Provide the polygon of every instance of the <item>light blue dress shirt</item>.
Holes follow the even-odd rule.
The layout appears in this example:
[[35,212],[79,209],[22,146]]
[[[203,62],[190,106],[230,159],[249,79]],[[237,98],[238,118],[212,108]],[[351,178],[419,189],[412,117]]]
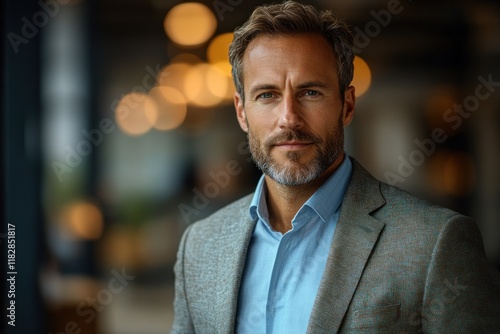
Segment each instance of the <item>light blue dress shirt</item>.
[[264,175],[259,181],[249,210],[252,218],[257,221],[249,246],[239,294],[236,324],[236,333],[241,334],[305,334],[315,299],[325,267],[330,247],[339,215],[340,207],[352,173],[352,164],[347,154],[341,165],[313,195],[303,205],[292,220],[292,229],[283,234],[271,228],[266,201],[266,191]]

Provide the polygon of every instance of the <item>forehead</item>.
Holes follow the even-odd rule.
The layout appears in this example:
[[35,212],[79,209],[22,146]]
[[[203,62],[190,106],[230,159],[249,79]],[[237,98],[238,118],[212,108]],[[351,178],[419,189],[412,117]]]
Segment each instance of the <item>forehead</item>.
[[249,44],[246,50],[245,54],[249,53],[253,49],[264,46],[268,46],[272,49],[278,49],[281,47],[294,47],[298,50],[306,51],[311,46],[318,48],[332,56],[335,57],[333,50],[326,38],[318,33],[291,33],[289,34],[261,34],[256,36]]
[[243,58],[243,70],[245,80],[257,76],[274,76],[278,74],[289,73],[300,73],[300,75],[318,76],[329,76],[333,75],[337,79],[337,60],[333,49],[324,37],[318,34],[307,33],[305,34],[281,35],[260,35],[253,39],[249,44]]

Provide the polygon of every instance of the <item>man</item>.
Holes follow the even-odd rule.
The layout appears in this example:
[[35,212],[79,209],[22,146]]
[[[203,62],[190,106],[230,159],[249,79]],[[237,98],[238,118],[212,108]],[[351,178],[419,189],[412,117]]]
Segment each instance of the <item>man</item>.
[[237,201],[207,218],[189,227],[182,238],[176,266],[175,320],[171,333],[500,333],[500,277],[487,262],[478,228],[470,219],[452,211],[432,205],[375,179],[343,151],[343,129],[353,118],[355,102],[354,87],[350,86],[353,74],[353,39],[345,24],[332,13],[289,1],[283,4],[258,7],[245,24],[237,29],[229,51],[237,93],[234,99],[239,124],[247,134],[252,155],[263,174],[254,194]]

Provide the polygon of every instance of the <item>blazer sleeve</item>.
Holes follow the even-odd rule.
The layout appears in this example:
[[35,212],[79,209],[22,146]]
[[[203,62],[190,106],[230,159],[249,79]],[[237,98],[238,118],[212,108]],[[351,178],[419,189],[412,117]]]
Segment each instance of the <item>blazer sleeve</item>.
[[432,259],[427,270],[427,275],[420,321],[424,333],[500,333],[500,274],[494,267],[489,264],[484,251],[484,247],[480,232],[477,226],[470,218],[456,214],[444,226],[439,235],[432,254]]
[[182,237],[181,240],[177,255],[177,259],[174,267],[175,279],[174,315],[174,322],[171,330],[171,334],[184,334],[195,333],[194,326],[191,317],[187,300],[186,293],[184,275],[184,257],[187,239],[192,225],[187,228]]

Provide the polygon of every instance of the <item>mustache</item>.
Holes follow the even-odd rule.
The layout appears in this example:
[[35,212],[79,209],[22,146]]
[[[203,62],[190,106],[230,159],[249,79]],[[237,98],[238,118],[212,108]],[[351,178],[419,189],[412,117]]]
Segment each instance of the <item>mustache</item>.
[[268,147],[279,144],[283,142],[292,141],[299,141],[316,143],[320,143],[322,142],[321,138],[315,136],[307,132],[298,130],[292,130],[288,129],[269,138],[265,142],[265,146]]

